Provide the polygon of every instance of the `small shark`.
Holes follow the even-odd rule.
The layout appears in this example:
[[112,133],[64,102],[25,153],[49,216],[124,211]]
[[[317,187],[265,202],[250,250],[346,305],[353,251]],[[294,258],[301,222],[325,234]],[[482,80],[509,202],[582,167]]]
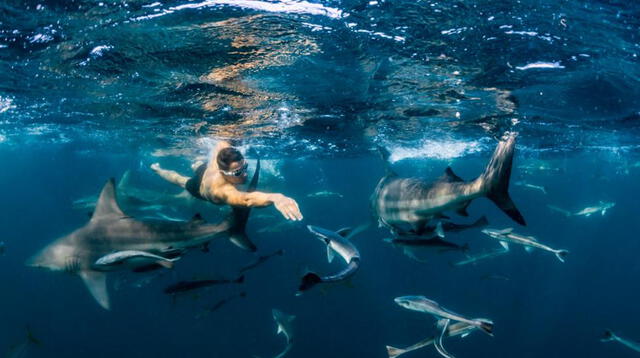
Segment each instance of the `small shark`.
[[359,269],[360,261],[360,254],[358,250],[350,241],[353,236],[365,228],[361,227],[354,230],[347,228],[339,230],[336,232],[318,227],[309,225],[307,227],[309,231],[326,244],[328,261],[332,262],[336,252],[340,255],[348,265],[345,269],[336,274],[322,277],[313,272],[308,272],[302,279],[301,285],[299,286],[298,295],[307,290],[320,283],[337,282],[345,280],[353,275]]
[[502,247],[502,248],[495,250],[488,251],[477,255],[472,256],[466,259],[452,264],[454,266],[461,266],[469,264],[474,264],[479,261],[488,259],[503,255],[509,252],[508,246],[507,248]]
[[[516,133],[507,133],[504,140],[500,141],[483,173],[473,181],[466,182],[455,174],[450,167],[446,168],[444,175],[434,182],[428,182],[418,178],[401,178],[389,170],[386,176],[380,180],[371,198],[371,204],[374,212],[380,224],[385,226],[395,233],[411,233],[420,234],[431,220],[437,219],[446,211],[454,211],[463,216],[468,216],[466,209],[473,199],[485,196],[491,200],[513,220],[522,225],[526,225],[525,221],[510,197],[508,191],[515,146]],[[383,156],[388,160],[388,153],[384,152]]]
[[629,340],[618,336],[613,332],[610,330],[606,330],[603,337],[600,341],[605,342],[616,341],[633,350],[637,352],[640,352],[640,343]]
[[562,263],[569,251],[561,249],[554,249],[538,242],[536,238],[532,236],[526,236],[514,233],[512,228],[502,229],[504,230],[488,229],[483,229],[482,232],[487,235],[500,241],[500,244],[507,250],[509,243],[513,243],[525,246],[525,250],[528,252],[534,248],[543,250],[554,253]]
[[489,335],[493,336],[493,322],[486,319],[470,319],[449,310],[441,306],[435,301],[428,299],[424,296],[404,296],[393,299],[397,304],[407,309],[424,313],[427,313],[444,320],[450,320],[467,323],[468,324],[479,328]]
[[95,271],[94,263],[102,257],[117,251],[133,250],[146,252],[162,256],[192,248],[202,247],[208,244],[212,239],[220,237],[229,237],[231,228],[237,224],[232,216],[216,224],[208,224],[198,215],[188,222],[153,220],[138,220],[124,213],[118,205],[114,179],[110,179],[102,190],[95,210],[89,222],[82,227],[48,245],[27,261],[26,265],[57,271],[63,271],[78,274],[100,306],[106,309],[110,308],[105,272]]
[[277,309],[272,309],[272,314],[273,318],[277,325],[277,334],[281,333],[285,336],[287,341],[287,345],[285,349],[279,354],[274,358],[282,358],[289,352],[292,347],[293,341],[293,322],[296,317],[292,315],[288,315]]
[[425,260],[420,259],[416,256],[415,251],[421,249],[434,249],[441,252],[448,251],[456,251],[467,252],[469,248],[468,244],[462,245],[446,241],[438,237],[434,237],[426,238],[422,236],[403,235],[395,238],[386,238],[384,241],[391,244],[395,247],[402,248],[404,254],[413,259],[420,262],[425,262]]
[[521,181],[519,181],[514,183],[515,185],[524,187],[540,191],[541,192],[546,195],[547,193],[546,188],[543,186],[535,185]]
[[[403,349],[390,346],[386,346],[389,358],[395,358],[403,354],[408,353],[427,346],[435,344],[438,339],[438,336],[432,336],[423,340],[408,347]],[[462,339],[477,329],[479,327],[463,322],[457,322],[448,326],[446,333],[446,337],[462,336]]]
[[549,209],[559,212],[568,217],[571,216],[583,216],[588,217],[594,214],[599,212],[603,217],[608,210],[614,207],[617,203],[611,202],[600,201],[597,205],[585,207],[585,208],[581,210],[574,213],[564,209],[562,209],[556,206],[551,205],[547,205]]

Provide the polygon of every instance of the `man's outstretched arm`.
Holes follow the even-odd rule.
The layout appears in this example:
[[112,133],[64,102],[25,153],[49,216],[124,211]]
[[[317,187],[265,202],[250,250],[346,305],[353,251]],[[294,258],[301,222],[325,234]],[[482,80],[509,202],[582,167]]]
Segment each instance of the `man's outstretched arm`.
[[295,200],[278,193],[267,193],[255,191],[253,192],[242,192],[231,186],[229,186],[221,191],[219,197],[228,204],[233,206],[250,207],[265,207],[273,204],[276,208],[286,219],[293,220],[302,220],[303,217]]
[[150,166],[152,170],[154,170],[159,176],[168,181],[184,188],[189,178],[181,175],[174,171],[162,169],[159,165],[159,163],[155,163]]

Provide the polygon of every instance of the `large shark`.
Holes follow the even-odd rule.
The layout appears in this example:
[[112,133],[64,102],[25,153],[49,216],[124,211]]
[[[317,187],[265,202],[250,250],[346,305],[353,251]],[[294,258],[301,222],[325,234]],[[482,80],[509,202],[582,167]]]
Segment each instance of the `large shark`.
[[408,232],[421,235],[431,220],[441,218],[446,211],[454,211],[463,216],[468,216],[466,209],[472,200],[484,196],[490,199],[512,219],[522,225],[526,225],[524,218],[516,207],[509,195],[508,191],[515,145],[516,133],[507,133],[497,146],[483,174],[474,180],[466,182],[459,177],[448,167],[445,171],[444,175],[434,182],[428,182],[420,178],[401,178],[388,169],[386,176],[380,180],[371,199],[373,210],[380,223],[399,234]]
[[[162,256],[180,253],[186,249],[204,246],[216,237],[229,237],[232,230],[243,227],[243,223],[231,216],[216,224],[206,223],[198,214],[190,221],[139,220],[124,213],[121,209],[116,199],[115,181],[111,178],[103,188],[91,219],[86,225],[51,243],[27,261],[27,265],[57,271],[64,271],[77,274],[81,277],[96,301],[105,309],[111,308],[106,283],[106,272],[101,272],[94,266],[96,261],[104,256],[118,251],[135,250]],[[245,222],[248,215],[241,218]]]

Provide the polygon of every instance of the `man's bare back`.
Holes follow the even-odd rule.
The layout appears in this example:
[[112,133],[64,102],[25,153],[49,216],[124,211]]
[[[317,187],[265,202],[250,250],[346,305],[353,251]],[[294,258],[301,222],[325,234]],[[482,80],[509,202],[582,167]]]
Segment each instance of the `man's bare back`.
[[193,168],[196,172],[196,176],[192,178],[182,176],[176,172],[162,169],[157,162],[150,167],[159,175],[165,179],[188,190],[194,196],[218,205],[227,204],[242,207],[265,207],[273,204],[287,220],[302,220],[303,217],[295,200],[278,193],[250,192],[239,191],[236,186],[245,183],[247,178],[247,165],[241,154],[227,142],[219,142],[213,151],[207,165],[194,165]]

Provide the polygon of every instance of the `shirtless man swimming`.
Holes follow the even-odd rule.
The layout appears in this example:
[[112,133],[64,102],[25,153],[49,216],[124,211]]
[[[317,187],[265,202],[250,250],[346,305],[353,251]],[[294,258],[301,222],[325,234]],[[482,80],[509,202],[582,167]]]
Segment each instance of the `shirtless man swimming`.
[[278,193],[267,193],[255,191],[251,192],[242,192],[235,187],[247,181],[247,169],[248,165],[239,151],[226,142],[219,142],[211,155],[208,164],[196,163],[191,167],[196,171],[194,177],[190,178],[181,175],[176,172],[160,168],[158,163],[151,164],[151,168],[159,175],[166,180],[182,187],[195,197],[219,205],[226,204],[238,207],[265,207],[273,204],[278,211],[288,220],[301,221],[303,217],[295,200]]

